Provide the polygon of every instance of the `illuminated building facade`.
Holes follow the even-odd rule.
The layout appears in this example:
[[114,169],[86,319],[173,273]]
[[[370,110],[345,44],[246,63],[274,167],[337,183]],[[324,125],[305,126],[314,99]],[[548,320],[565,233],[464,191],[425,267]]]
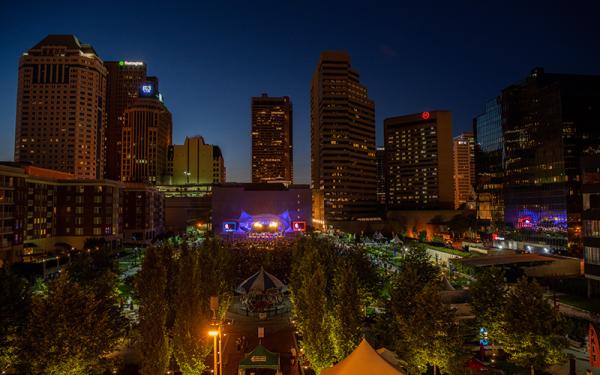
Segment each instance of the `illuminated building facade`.
[[1,263],[10,263],[24,261],[34,261],[52,253],[58,254],[65,250],[64,246],[82,249],[86,238],[102,238],[109,243],[118,244],[122,238],[121,199],[122,184],[116,181],[104,180],[80,179],[73,174],[14,163],[7,162],[0,164],[0,199],[7,204],[0,204],[0,219],[2,223]]
[[498,97],[486,103],[484,112],[473,120],[473,128],[475,139],[475,168],[476,172],[475,187],[477,198],[477,219],[488,221],[493,229],[504,229],[504,215],[503,182],[504,173],[503,164],[503,150],[502,113],[501,99]]
[[82,44],[74,35],[49,35],[20,57],[17,100],[15,147],[15,162],[31,162],[38,166],[71,173],[80,178],[94,179],[103,177],[104,153],[104,138],[107,70],[93,48],[87,44]]
[[466,132],[454,138],[453,143],[454,175],[455,196],[454,203],[454,208],[457,209],[473,199],[474,197],[475,172],[474,151],[474,135],[470,132]]
[[376,160],[377,182],[377,202],[381,205],[385,205],[386,186],[385,165],[385,149],[382,147],[378,147],[376,150]]
[[387,204],[388,209],[395,210],[434,209],[454,209],[453,149],[452,132],[452,116],[450,111],[434,111],[389,118],[384,120],[384,133],[386,160]]
[[582,213],[583,235],[584,257],[584,270],[585,276],[588,282],[588,297],[600,297],[600,144],[595,147],[590,147],[584,150],[581,161],[582,173],[582,194],[583,202]]
[[543,69],[536,67],[526,79],[503,90],[501,95],[505,169],[504,186],[505,221],[515,229],[514,240],[540,245],[529,247],[534,251],[560,252],[567,251],[570,255],[581,256],[582,252],[581,218],[582,206],[580,161],[583,149],[600,144],[600,128],[597,123],[600,116],[600,76],[588,76],[545,73]]
[[271,97],[263,93],[261,97],[252,97],[252,183],[259,183],[276,181],[293,183],[293,147],[292,104],[289,97]]
[[333,225],[337,222],[371,219],[375,216],[377,199],[376,195],[377,187],[375,132],[375,104],[368,96],[367,88],[360,84],[358,72],[352,68],[349,54],[342,52],[323,52],[313,77],[311,89],[311,186],[313,197],[313,221],[316,226],[321,227]]
[[193,137],[186,137],[183,145],[170,145],[168,153],[168,170],[166,179],[164,179],[164,184],[173,185],[198,185],[218,183],[224,183],[226,178],[225,167],[223,156],[219,146],[206,144],[203,137],[199,136]]
[[124,115],[125,111],[129,105],[131,105],[138,96],[138,92],[142,83],[146,81],[146,77],[147,71],[146,66],[143,62],[123,61],[110,61],[103,63],[108,70],[107,85],[107,113],[106,142],[105,146],[106,152],[105,178],[121,181],[121,161],[122,143],[121,139],[125,120]]
[[167,173],[167,159],[169,146],[172,138],[172,118],[171,114],[164,104],[158,89],[158,80],[153,77],[149,77],[140,87],[138,97],[125,111],[124,116],[125,120],[122,131],[121,180],[125,182],[141,182],[151,184],[157,184]]
[[308,185],[286,185],[279,183],[247,184],[239,184],[230,183],[214,186],[212,194],[212,224],[215,234],[258,238],[291,235],[306,231],[311,224],[311,194]]

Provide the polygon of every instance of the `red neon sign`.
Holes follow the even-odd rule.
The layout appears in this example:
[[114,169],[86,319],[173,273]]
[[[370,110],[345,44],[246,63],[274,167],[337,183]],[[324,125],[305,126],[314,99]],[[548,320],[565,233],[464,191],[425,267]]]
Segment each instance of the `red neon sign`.
[[422,112],[422,116],[421,114],[422,119],[426,120],[430,118],[430,112],[425,111],[427,112]]

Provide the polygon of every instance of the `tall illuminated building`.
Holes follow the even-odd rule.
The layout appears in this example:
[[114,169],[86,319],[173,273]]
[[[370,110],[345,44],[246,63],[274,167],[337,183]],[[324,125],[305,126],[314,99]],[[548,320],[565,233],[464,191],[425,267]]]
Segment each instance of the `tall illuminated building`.
[[141,84],[137,98],[124,112],[124,123],[122,133],[121,180],[127,182],[141,182],[151,184],[157,184],[167,173],[167,160],[168,150],[172,137],[172,118],[171,114],[162,101],[162,97],[158,90],[158,80],[154,77],[148,77],[146,81]]
[[257,183],[279,181],[293,183],[293,143],[292,120],[292,104],[289,97],[270,97],[265,93],[261,97],[252,97],[252,182]]
[[475,149],[474,144],[474,137],[472,132],[467,132],[455,137],[453,141],[454,178],[455,193],[454,206],[455,210],[464,205],[474,198],[475,169],[474,154]]
[[503,180],[504,176],[503,157],[502,110],[500,97],[487,102],[483,113],[473,119],[473,131],[475,139],[475,168],[476,174],[475,183],[477,214],[478,220],[487,221],[494,230],[502,230],[504,226],[504,211]]
[[600,76],[546,73],[542,68],[534,68],[527,78],[506,88],[501,93],[504,152],[504,186],[505,220],[508,226],[515,229],[509,238],[525,245],[524,250],[536,252],[567,252],[575,257],[583,254],[582,231],[582,192],[581,159],[583,150],[600,144],[600,128],[597,123],[600,116]]
[[379,146],[376,150],[377,189],[377,202],[381,205],[385,205],[386,185],[386,179],[385,156],[385,148]]
[[30,162],[38,166],[74,174],[79,178],[91,179],[102,178],[104,161],[104,137],[107,70],[91,45],[81,43],[74,35],[49,35],[21,56],[19,64],[16,122],[15,149],[15,162]]
[[313,197],[313,224],[318,227],[334,225],[336,222],[372,219],[375,215],[377,185],[375,151],[375,114],[374,103],[368,96],[367,88],[359,82],[359,73],[352,68],[349,54],[342,52],[323,52],[313,77],[311,91],[311,186]]
[[388,118],[384,120],[384,135],[386,159],[387,187],[387,208],[394,210],[439,209],[454,209],[454,198],[452,120],[451,112],[445,111],[433,111]]
[[125,121],[124,113],[128,106],[132,104],[138,96],[138,92],[141,84],[146,80],[147,71],[146,66],[143,62],[131,61],[109,61],[104,63],[108,71],[107,84],[107,113],[106,142],[105,146],[106,152],[106,156],[105,177],[114,180],[121,180],[121,161],[123,125]]

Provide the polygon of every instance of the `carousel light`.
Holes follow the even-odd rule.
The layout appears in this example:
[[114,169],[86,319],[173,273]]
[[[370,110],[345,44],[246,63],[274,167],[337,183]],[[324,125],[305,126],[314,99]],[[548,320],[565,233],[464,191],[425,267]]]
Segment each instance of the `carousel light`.
[[253,227],[255,228],[259,228],[263,226],[262,225],[260,222],[257,221],[253,223]]
[[269,223],[269,227],[272,228],[276,228],[278,227],[278,223],[276,221],[272,221]]

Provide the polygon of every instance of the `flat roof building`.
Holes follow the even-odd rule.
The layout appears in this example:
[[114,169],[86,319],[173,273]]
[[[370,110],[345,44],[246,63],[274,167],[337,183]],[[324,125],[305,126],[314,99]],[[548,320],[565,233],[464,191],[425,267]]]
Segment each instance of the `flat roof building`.
[[278,181],[293,183],[293,139],[292,106],[290,98],[286,96],[280,97],[271,97],[263,93],[261,97],[252,97],[252,183],[260,183]]
[[387,191],[386,201],[388,209],[454,209],[453,149],[452,136],[452,116],[450,111],[432,111],[389,118],[384,120],[384,134],[386,161]]

